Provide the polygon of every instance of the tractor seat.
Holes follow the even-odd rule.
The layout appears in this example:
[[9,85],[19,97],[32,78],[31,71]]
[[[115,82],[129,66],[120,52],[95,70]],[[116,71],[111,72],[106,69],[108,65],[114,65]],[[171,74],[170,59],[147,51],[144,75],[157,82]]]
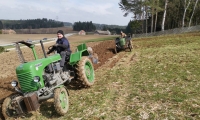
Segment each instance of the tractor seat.
[[67,52],[66,54],[65,61],[68,62],[70,61],[71,52]]

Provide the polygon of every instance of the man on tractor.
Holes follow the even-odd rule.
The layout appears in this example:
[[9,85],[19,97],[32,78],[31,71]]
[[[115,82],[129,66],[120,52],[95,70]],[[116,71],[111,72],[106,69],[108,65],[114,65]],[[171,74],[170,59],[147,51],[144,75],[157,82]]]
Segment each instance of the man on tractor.
[[126,36],[126,35],[122,30],[121,32],[121,38],[125,38]]
[[58,54],[59,53],[60,54],[62,59],[61,59],[60,63],[60,67],[63,69],[65,62],[65,61],[69,61],[70,55],[71,55],[70,44],[66,37],[64,36],[64,32],[61,30],[60,29],[57,33],[57,36],[58,38],[55,45],[53,45],[52,49],[47,52],[47,54],[49,54],[54,51],[56,50]]

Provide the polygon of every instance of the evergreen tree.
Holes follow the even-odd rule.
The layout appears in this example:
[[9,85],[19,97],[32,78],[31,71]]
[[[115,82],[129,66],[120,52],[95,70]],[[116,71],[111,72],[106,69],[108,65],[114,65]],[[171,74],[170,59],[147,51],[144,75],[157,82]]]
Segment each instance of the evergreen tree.
[[54,20],[49,19],[49,20],[46,18],[42,18],[44,19],[36,19],[20,20],[6,20],[4,26],[5,28],[10,29],[8,28],[13,29],[31,29],[44,28],[48,28],[63,27],[64,25],[64,23],[63,22],[59,22]]
[[139,32],[141,28],[141,25],[142,21],[130,21],[127,26],[126,29],[126,33],[135,34]]
[[3,24],[1,20],[0,23],[0,30],[3,29]]
[[134,21],[142,21],[141,27],[141,31],[144,32],[144,31],[149,32],[158,31],[162,29],[165,30],[169,29],[185,27],[189,27],[192,25],[199,25],[200,23],[200,4],[199,0],[121,0],[119,4],[120,9],[124,12],[125,12],[124,16],[126,16],[129,14],[133,15],[132,16]]
[[80,22],[75,22],[73,26],[73,30],[76,31],[85,30],[83,31],[91,32],[96,30],[96,28],[94,24],[93,25],[92,21],[88,22],[82,22],[78,21]]

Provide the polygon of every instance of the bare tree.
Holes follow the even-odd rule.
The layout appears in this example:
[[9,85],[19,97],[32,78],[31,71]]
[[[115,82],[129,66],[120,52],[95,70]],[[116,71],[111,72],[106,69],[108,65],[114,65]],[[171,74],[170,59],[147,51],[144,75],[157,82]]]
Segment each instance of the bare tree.
[[154,32],[156,32],[157,23],[158,13],[159,12],[163,10],[164,9],[160,8],[159,4],[159,0],[156,0],[155,3],[156,8],[155,9],[155,21],[154,26],[155,24],[154,28]]
[[156,11],[155,21],[154,32],[156,32],[156,29],[157,25],[156,27],[157,21],[158,12]]
[[196,8],[197,4],[199,0],[196,0],[193,10],[192,14],[190,18],[189,24],[189,28],[191,26],[191,22]]
[[154,14],[155,4],[154,6],[155,0],[152,1],[151,10],[152,8],[151,13],[151,34],[153,32],[154,22]]
[[162,31],[164,31],[164,28],[166,15],[167,10],[168,0],[165,0],[165,7],[163,16],[162,25]]
[[146,18],[145,16],[146,20],[146,34],[148,31],[148,10],[147,12],[148,9],[146,5],[145,8],[145,12]]
[[184,12],[182,22],[182,26],[183,28],[185,23],[184,22],[186,13],[189,6],[191,2],[191,0],[188,1],[188,5],[187,2],[187,0],[185,0],[184,5]]

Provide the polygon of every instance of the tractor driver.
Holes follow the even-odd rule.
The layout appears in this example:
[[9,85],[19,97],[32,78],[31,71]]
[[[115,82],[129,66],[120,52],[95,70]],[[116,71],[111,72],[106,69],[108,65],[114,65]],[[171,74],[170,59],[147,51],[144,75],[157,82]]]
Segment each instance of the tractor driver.
[[124,38],[126,37],[126,34],[125,33],[121,31],[121,37]]
[[60,65],[63,69],[65,62],[66,58],[69,59],[71,53],[69,41],[67,39],[64,35],[64,32],[61,30],[60,29],[57,33],[57,36],[58,38],[55,45],[53,45],[52,49],[48,52],[46,53],[49,54],[55,50],[60,54],[62,59],[61,58]]

